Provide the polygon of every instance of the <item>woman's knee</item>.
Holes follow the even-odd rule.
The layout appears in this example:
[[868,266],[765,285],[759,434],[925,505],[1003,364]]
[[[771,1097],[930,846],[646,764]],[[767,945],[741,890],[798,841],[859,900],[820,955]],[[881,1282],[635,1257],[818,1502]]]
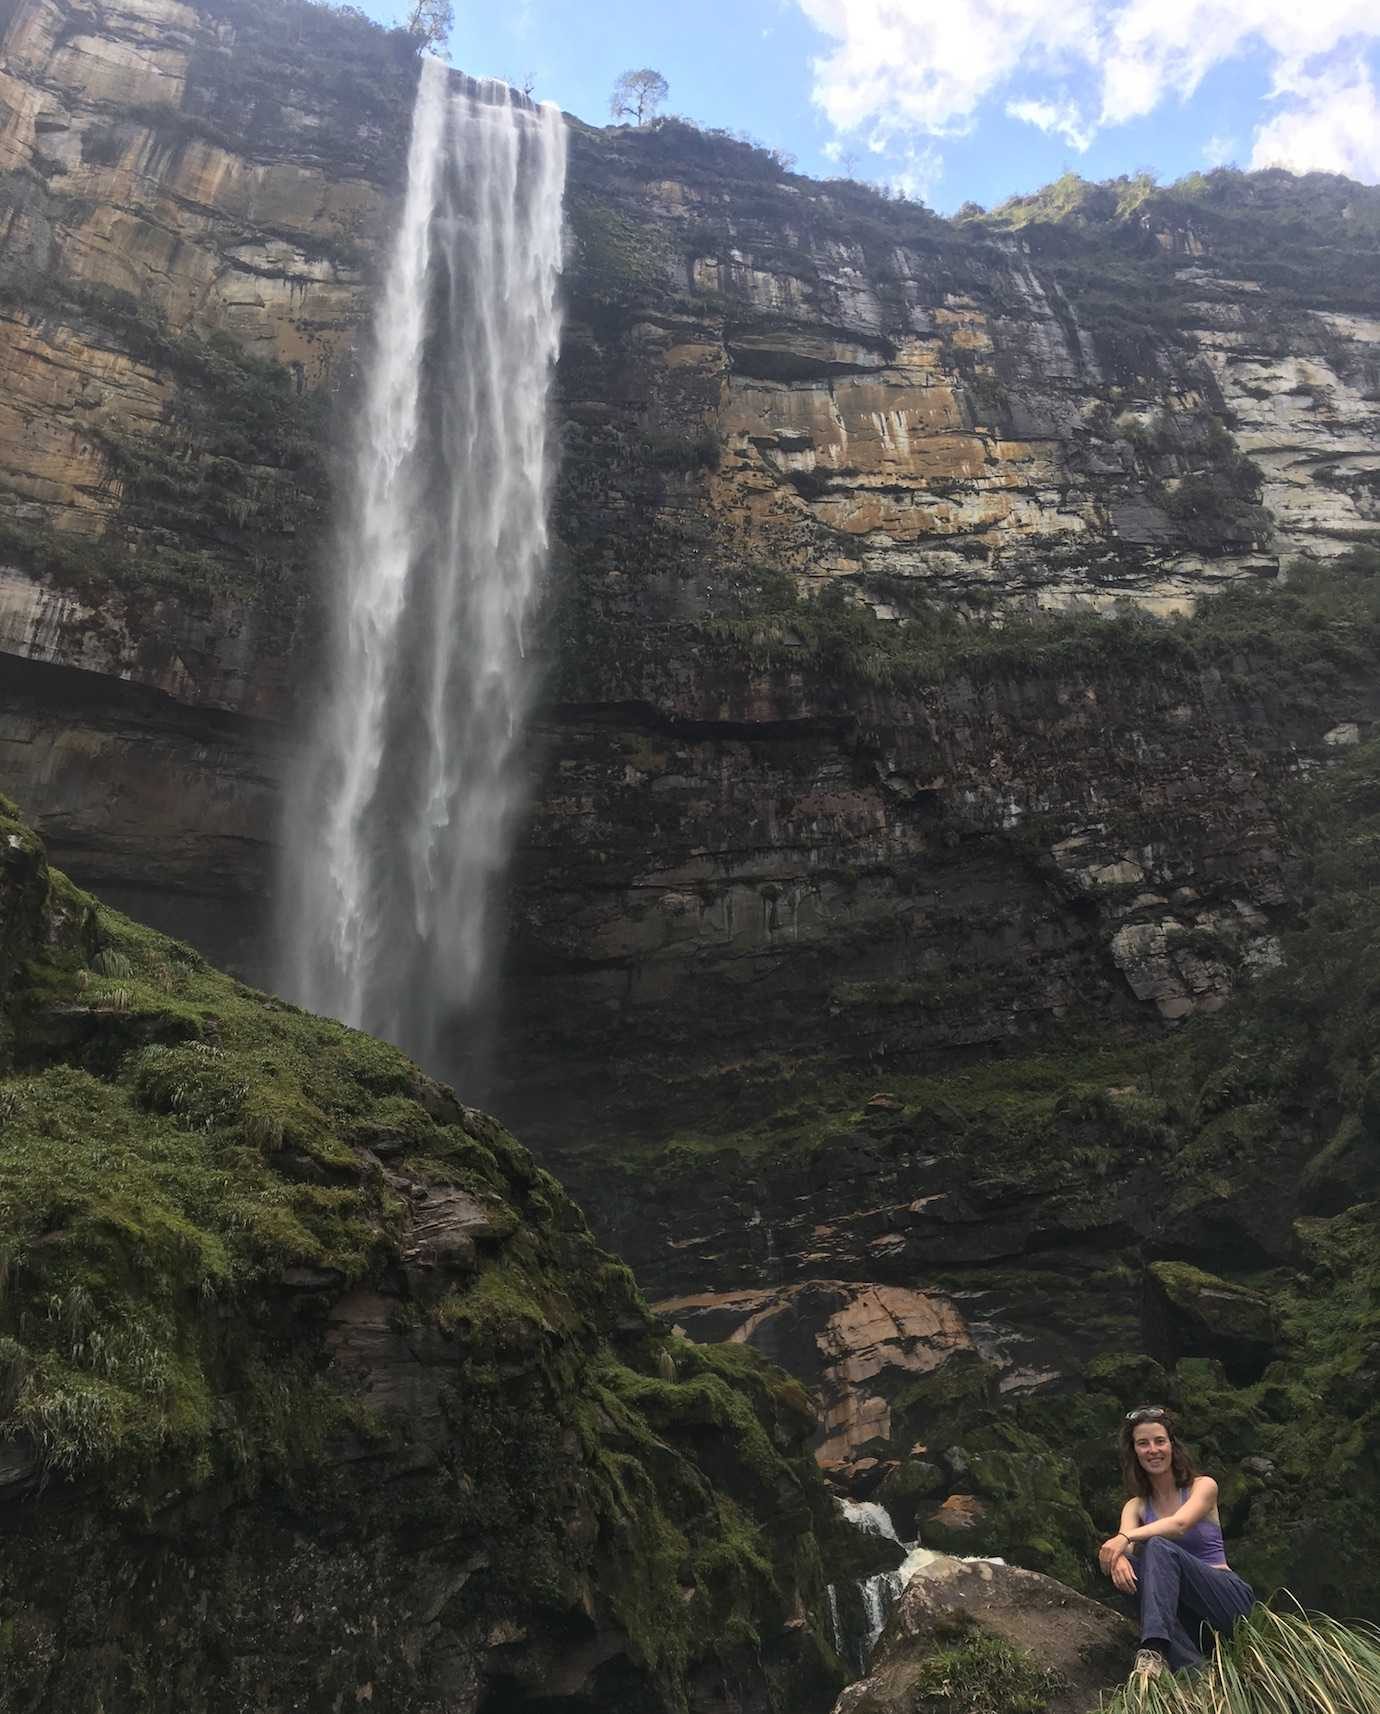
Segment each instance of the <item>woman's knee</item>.
[[1143,1542],[1141,1550],[1144,1563],[1171,1558],[1180,1551],[1177,1545],[1165,1537],[1150,1537]]

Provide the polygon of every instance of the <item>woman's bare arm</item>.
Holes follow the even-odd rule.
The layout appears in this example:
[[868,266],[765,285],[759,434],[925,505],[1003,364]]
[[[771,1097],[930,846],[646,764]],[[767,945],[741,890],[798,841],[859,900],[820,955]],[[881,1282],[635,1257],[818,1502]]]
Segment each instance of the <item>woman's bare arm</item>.
[[1175,1541],[1212,1512],[1217,1503],[1218,1487],[1213,1478],[1199,1475],[1193,1483],[1186,1499],[1175,1512],[1149,1523],[1137,1523],[1125,1532],[1132,1544],[1158,1537],[1166,1537]]
[[[1099,1554],[1099,1562],[1104,1572],[1111,1577],[1118,1588],[1126,1588],[1125,1575],[1130,1569],[1126,1556],[1130,1539],[1130,1533],[1140,1522],[1143,1503],[1139,1497],[1132,1496],[1123,1504],[1118,1532],[1102,1544]],[[1129,1587],[1134,1587],[1134,1576],[1131,1575]]]

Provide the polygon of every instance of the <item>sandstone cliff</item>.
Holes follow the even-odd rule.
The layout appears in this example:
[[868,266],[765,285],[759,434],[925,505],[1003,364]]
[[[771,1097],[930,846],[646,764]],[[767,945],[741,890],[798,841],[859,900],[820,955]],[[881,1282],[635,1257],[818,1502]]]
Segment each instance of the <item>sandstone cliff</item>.
[[[826,1456],[934,1533],[1085,1578],[1087,1540],[1113,1502],[1104,1436],[1147,1391],[1194,1407],[1211,1457],[1238,1468],[1230,1518],[1269,1577],[1308,1565],[1320,1599],[1355,1600],[1369,1561],[1316,1551],[1359,1527],[1344,1498],[1359,1480],[1373,1414],[1374,1142],[1364,864],[1332,880],[1294,788],[1341,757],[1335,826],[1363,825],[1380,647],[1376,594],[1380,198],[1341,179],[1217,173],[1175,187],[1062,185],[983,219],[951,224],[854,186],[797,180],[753,148],[682,126],[599,133],[572,121],[567,328],[558,379],[562,448],[546,703],[532,743],[533,809],[515,868],[495,1091],[682,1325],[759,1342],[820,1389]],[[311,694],[330,563],[329,506],[336,447],[400,168],[414,66],[411,44],[315,8],[257,0],[18,0],[4,16],[4,410],[0,420],[0,773],[79,879],[264,978],[278,807],[297,712]],[[1248,1355],[1212,1327],[1231,1273],[1259,1298]],[[1317,1467],[1336,1485],[1324,1516],[1307,1510]],[[1315,899],[1299,967],[1278,968]]]
[[[551,1098],[640,1135],[736,1065],[774,1101],[798,1070],[899,1052],[932,1060],[1037,1034],[1080,1003],[1133,1026],[1221,1004],[1245,960],[1270,957],[1269,917],[1290,899],[1277,783],[1374,719],[1372,674],[1324,641],[1321,667],[1284,700],[1261,690],[1271,648],[1253,633],[1185,652],[1174,627],[1096,626],[1087,615],[1124,605],[1171,615],[1209,591],[1271,583],[1289,555],[1337,556],[1376,532],[1377,195],[1345,181],[1221,174],[1174,189],[1067,190],[958,226],[851,185],[794,179],[753,148],[678,126],[598,133],[573,122],[567,334],[560,371],[563,455],[548,710],[535,741],[536,800],[515,883],[500,1094],[538,1128]],[[333,407],[347,396],[404,146],[416,55],[408,40],[300,3],[26,0],[12,8],[4,49],[8,427],[0,421],[6,563],[0,613],[5,778],[80,875],[264,978],[280,789],[296,713],[311,690],[328,581]]]

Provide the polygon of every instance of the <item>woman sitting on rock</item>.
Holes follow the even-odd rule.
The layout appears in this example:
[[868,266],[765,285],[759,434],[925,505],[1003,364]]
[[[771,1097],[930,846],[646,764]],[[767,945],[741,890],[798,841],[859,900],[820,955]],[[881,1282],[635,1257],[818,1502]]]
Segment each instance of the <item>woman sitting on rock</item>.
[[1119,1591],[1138,1597],[1142,1646],[1136,1658],[1135,1672],[1145,1678],[1199,1664],[1204,1658],[1198,1646],[1203,1624],[1226,1633],[1256,1601],[1251,1587],[1227,1565],[1217,1504],[1218,1488],[1214,1479],[1197,1473],[1165,1409],[1146,1406],[1126,1414],[1119,1439],[1123,1477],[1130,1494],[1122,1509],[1119,1531],[1100,1547],[1099,1564]]

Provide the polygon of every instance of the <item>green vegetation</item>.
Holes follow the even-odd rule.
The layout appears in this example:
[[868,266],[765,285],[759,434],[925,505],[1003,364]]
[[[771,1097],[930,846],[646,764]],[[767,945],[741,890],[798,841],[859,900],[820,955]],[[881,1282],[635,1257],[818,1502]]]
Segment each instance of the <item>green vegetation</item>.
[[21,273],[1,288],[27,309],[45,308],[105,331],[134,356],[173,374],[178,384],[166,420],[142,433],[102,427],[90,431],[104,456],[105,480],[121,484],[120,502],[105,535],[87,538],[12,515],[0,518],[0,546],[22,566],[99,608],[112,592],[131,603],[175,597],[195,609],[216,596],[234,598],[287,622],[314,593],[316,561],[328,506],[325,449],[329,404],[321,393],[299,394],[286,367],[251,356],[226,334],[174,336],[162,318],[123,292],[51,281],[41,287]]
[[[1230,1385],[1219,1362],[1184,1356],[1172,1371],[1149,1376],[1128,1361],[1088,1373],[1091,1393],[1080,1403],[1030,1402],[1015,1419],[1045,1445],[1070,1445],[1091,1517],[1114,1516],[1106,1460],[1116,1411],[1096,1401],[1106,1391],[1122,1409],[1152,1398],[1181,1407],[1190,1438],[1224,1482],[1223,1505],[1235,1563],[1262,1589],[1284,1582],[1337,1611],[1365,1610],[1377,1597],[1374,1450],[1380,1422],[1380,1226],[1376,1171],[1380,1005],[1374,977],[1380,956],[1380,743],[1361,746],[1298,796],[1295,822],[1309,851],[1314,904],[1286,945],[1286,964],[1241,997],[1231,1013],[1184,1030],[1140,1075],[1141,1089],[1162,1104],[1157,1152],[1173,1183],[1168,1209],[1182,1244],[1200,1222],[1222,1264],[1236,1254],[1235,1277],[1266,1301],[1276,1321],[1277,1356],[1252,1385]],[[1252,1229],[1293,1215],[1293,1261],[1285,1267],[1251,1266]],[[1228,1347],[1242,1337],[1239,1312],[1228,1301],[1215,1330]],[[1253,1309],[1245,1331],[1252,1350],[1270,1336]],[[1113,1107],[1103,1136],[1114,1150],[1118,1127]],[[1265,1460],[1263,1471],[1244,1468],[1246,1459]]]
[[1192,239],[1226,276],[1255,278],[1272,291],[1277,311],[1291,303],[1362,305],[1370,301],[1380,243],[1380,196],[1374,187],[1323,172],[1299,175],[1276,169],[1248,173],[1230,167],[1194,173],[1165,188],[1143,173],[1095,185],[1070,172],[1033,195],[1013,198],[988,214],[966,220],[963,227],[1017,228],[1053,257],[1071,258],[1073,249],[1053,236],[1062,230],[1076,235],[1082,248],[1108,262],[1118,255],[1138,258],[1147,275],[1174,289],[1172,258],[1165,252],[1157,261],[1153,231]]
[[723,444],[717,428],[713,423],[704,423],[691,432],[651,431],[644,435],[645,455],[651,465],[659,469],[691,472],[718,468]]
[[910,1692],[912,1714],[1041,1714],[1064,1686],[1058,1673],[1037,1663],[1030,1653],[989,1632],[973,1629],[925,1656]]
[[[921,1376],[879,1376],[891,1413],[890,1437],[867,1450],[903,1461],[884,1494],[919,1525],[947,1491],[971,1493],[985,1509],[964,1542],[1095,1592],[1105,1590],[1091,1556],[1122,1502],[1113,1449],[1123,1411],[1151,1401],[1177,1408],[1200,1463],[1219,1479],[1232,1563],[1263,1592],[1283,1584],[1337,1613],[1367,1611],[1380,1597],[1376,1449],[1380,1437],[1380,986],[1380,741],[1354,746],[1287,794],[1286,817],[1307,909],[1284,935],[1284,963],[1242,987],[1229,1011],[1201,1018],[1152,1043],[1070,1028],[1038,1054],[990,1058],[935,1077],[888,1069],[879,1102],[877,1072],[811,1087],[797,1065],[791,1105],[747,1124],[682,1128],[666,1147],[619,1151],[631,1179],[654,1179],[667,1205],[709,1206],[706,1185],[754,1179],[783,1197],[872,1161],[903,1196],[908,1160],[940,1162],[941,1216],[886,1266],[916,1266],[939,1291],[992,1294],[1018,1324],[1033,1304],[1062,1371],[1082,1378],[1077,1390],[1011,1397],[998,1392],[998,1370],[972,1355]],[[1249,654],[1274,696],[1299,696],[1301,666],[1333,640],[1360,665],[1376,658],[1374,564],[1362,554],[1340,572],[1301,572],[1282,588],[1223,597],[1206,606],[1197,640],[1223,664]],[[1176,1310],[1157,1332],[1141,1316],[1153,1296]],[[907,1475],[915,1443],[929,1447],[912,1479]],[[956,1231],[958,1260],[940,1260]]]
[[1202,601],[1191,616],[1158,620],[1132,608],[1103,615],[1080,610],[967,618],[949,608],[919,606],[911,616],[886,621],[835,584],[816,597],[801,594],[786,575],[765,571],[739,589],[740,610],[676,627],[684,646],[721,680],[740,674],[806,674],[821,696],[867,689],[905,693],[966,675],[989,678],[1012,674],[1078,672],[1083,675],[1115,672],[1196,674],[1212,668],[1232,676],[1248,691],[1252,673],[1268,663],[1273,695],[1308,700],[1320,683],[1369,672],[1380,657],[1380,553],[1359,549],[1326,566],[1296,565],[1283,583],[1244,583]]
[[566,202],[567,214],[577,244],[570,273],[572,289],[586,293],[594,303],[616,305],[666,286],[676,263],[664,225],[646,220],[596,196],[578,184],[572,186]]
[[328,478],[323,455],[330,403],[321,391],[299,395],[283,365],[249,356],[229,335],[213,334],[204,341],[190,336],[171,342],[170,365],[180,386],[167,422],[151,434],[135,435],[112,432],[99,436],[110,471],[123,488],[114,539],[106,538],[106,573],[113,587],[126,593],[177,594],[194,601],[209,595],[232,595],[286,620],[312,591],[314,566],[327,513]]
[[[1157,1105],[1107,1098],[1107,1087],[1132,1079],[1145,1064],[1145,1045],[1113,1043],[1070,1031],[1065,1039],[1029,1056],[998,1059],[944,1074],[889,1073],[885,1084],[892,1108],[868,1106],[878,1089],[876,1070],[837,1077],[794,1103],[738,1128],[679,1130],[666,1142],[647,1146],[648,1157],[693,1175],[706,1154],[755,1157],[786,1149],[793,1158],[843,1143],[863,1127],[874,1140],[898,1133],[932,1135],[936,1143],[993,1173],[1006,1161],[1030,1164],[1045,1154],[1052,1121],[1092,1108],[1100,1119],[1115,1108],[1129,1124],[1126,1107],[1146,1108],[1147,1119],[1160,1113]],[[1070,1163],[1045,1158],[1048,1172],[1070,1171]]]
[[[750,1353],[669,1342],[642,1305],[628,1270],[601,1252],[559,1186],[491,1121],[464,1108],[393,1048],[242,987],[186,948],[105,909],[46,867],[40,842],[0,803],[0,1481],[39,1496],[13,1514],[0,1581],[0,1708],[95,1709],[135,1682],[141,1708],[211,1711],[206,1648],[236,1660],[276,1649],[274,1676],[309,1671],[336,1696],[368,1680],[386,1697],[429,1694],[415,1639],[418,1588],[436,1588],[449,1635],[515,1622],[537,1633],[600,1620],[628,1637],[607,1706],[683,1710],[687,1672],[705,1659],[770,1656],[800,1601],[814,1614],[794,1659],[771,1670],[831,1673],[820,1623],[821,1539],[840,1526],[807,1450],[813,1420],[804,1392]],[[128,1576],[141,1593],[125,1598],[120,1667],[85,1655],[85,1615],[106,1613]],[[457,1207],[464,1237],[434,1252],[424,1234]]]
[[1259,1608],[1224,1641],[1219,1638],[1202,1672],[1170,1675],[1127,1686],[1103,1705],[1104,1714],[1370,1714],[1380,1703],[1380,1632],[1368,1624],[1343,1625],[1327,1617]]
[[1089,182],[1070,170],[1035,193],[1011,197],[984,217],[990,224],[1020,229],[1039,222],[1068,222],[1081,225],[1124,220],[1143,208],[1158,188],[1152,174],[1143,171],[1102,183]]
[[[16,243],[0,264],[0,299],[32,315],[61,319],[96,347],[112,347],[173,381],[171,397],[161,421],[128,428],[106,413],[96,414],[86,431],[94,448],[92,481],[120,491],[102,536],[50,527],[11,494],[1,497],[0,548],[20,566],[76,594],[114,625],[122,618],[112,596],[126,609],[170,597],[194,612],[219,595],[258,609],[285,631],[315,592],[315,575],[328,506],[327,447],[329,402],[321,392],[304,393],[287,366],[250,355],[228,334],[175,333],[159,310],[118,288],[75,281],[54,269],[48,253]],[[42,231],[83,220],[87,206],[52,194],[18,173],[0,175],[0,201],[24,213],[26,230]],[[115,130],[102,134],[101,149],[115,154],[120,146]]]
[[1101,368],[1114,385],[1134,383],[1161,373],[1177,349],[1187,350],[1204,288],[1199,277],[1181,278],[1185,260],[1202,255],[1223,277],[1255,279],[1268,289],[1248,312],[1261,345],[1284,344],[1305,324],[1312,345],[1333,343],[1332,333],[1312,311],[1369,307],[1380,248],[1380,195],[1341,176],[1220,169],[1159,188],[1147,173],[1095,185],[1070,172],[1033,195],[1012,198],[990,213],[969,210],[956,227],[976,248],[987,232],[1018,229],[1041,273],[1070,304],[1093,337]]
[[[271,152],[317,160],[332,171],[391,184],[401,179],[408,128],[400,120],[410,109],[424,30],[384,29],[351,5],[318,4],[313,0],[208,0],[206,11],[227,29],[199,32],[189,66],[184,110],[252,157]],[[297,114],[306,105],[317,121],[305,131]]]

